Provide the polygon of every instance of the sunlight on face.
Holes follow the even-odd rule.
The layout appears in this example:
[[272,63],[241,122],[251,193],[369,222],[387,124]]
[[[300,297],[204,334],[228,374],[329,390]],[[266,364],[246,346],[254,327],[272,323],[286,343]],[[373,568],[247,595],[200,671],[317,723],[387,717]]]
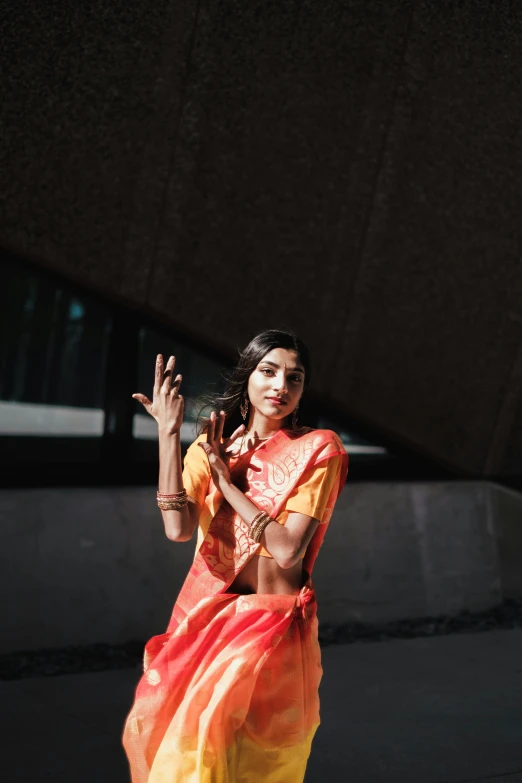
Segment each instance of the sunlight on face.
[[304,369],[295,351],[276,347],[264,356],[250,376],[248,384],[248,395],[252,405],[258,414],[269,419],[283,419],[291,414],[298,404],[304,389]]

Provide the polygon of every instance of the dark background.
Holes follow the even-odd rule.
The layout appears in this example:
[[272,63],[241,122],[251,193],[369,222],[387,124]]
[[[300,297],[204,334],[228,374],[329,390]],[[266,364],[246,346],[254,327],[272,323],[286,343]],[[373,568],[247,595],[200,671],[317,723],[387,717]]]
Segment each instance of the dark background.
[[515,484],[522,473],[522,281],[521,238],[522,152],[520,82],[522,51],[522,12],[517,2],[425,2],[350,0],[267,2],[161,1],[30,2],[0,3],[2,51],[1,244],[6,262],[28,260],[133,315],[180,335],[214,356],[232,360],[238,346],[260,327],[283,324],[293,327],[309,344],[316,362],[312,393],[324,409],[459,476],[497,477]]

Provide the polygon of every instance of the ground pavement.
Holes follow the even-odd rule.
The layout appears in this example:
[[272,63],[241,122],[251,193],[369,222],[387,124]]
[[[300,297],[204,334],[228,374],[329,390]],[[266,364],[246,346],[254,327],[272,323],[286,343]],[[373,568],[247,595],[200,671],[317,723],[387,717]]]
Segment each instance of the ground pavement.
[[[402,640],[329,646],[323,650],[322,725],[317,733],[305,783],[344,782],[361,783],[522,783],[522,629],[516,629]],[[126,762],[120,747],[121,726],[133,696],[138,670],[130,669],[0,682],[2,755],[2,781],[21,783],[129,783]]]

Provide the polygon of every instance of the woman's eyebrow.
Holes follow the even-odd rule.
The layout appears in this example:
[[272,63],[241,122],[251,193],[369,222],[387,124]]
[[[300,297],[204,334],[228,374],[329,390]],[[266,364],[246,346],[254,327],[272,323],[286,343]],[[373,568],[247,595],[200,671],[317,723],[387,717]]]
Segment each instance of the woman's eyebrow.
[[[281,368],[278,364],[268,360],[262,360],[261,364],[267,364],[277,369]],[[293,368],[287,368],[287,371],[292,372],[297,372],[305,374],[304,373],[304,369],[298,366],[297,366]]]

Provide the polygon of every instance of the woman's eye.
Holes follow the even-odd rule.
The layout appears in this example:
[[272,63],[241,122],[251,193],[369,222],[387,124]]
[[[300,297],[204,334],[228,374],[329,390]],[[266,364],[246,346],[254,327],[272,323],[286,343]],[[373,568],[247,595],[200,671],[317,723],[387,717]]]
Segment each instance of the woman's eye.
[[[269,376],[273,376],[275,374],[273,370],[269,368],[261,368],[261,373]],[[289,376],[289,380],[293,383],[300,383],[302,380],[301,376]]]

